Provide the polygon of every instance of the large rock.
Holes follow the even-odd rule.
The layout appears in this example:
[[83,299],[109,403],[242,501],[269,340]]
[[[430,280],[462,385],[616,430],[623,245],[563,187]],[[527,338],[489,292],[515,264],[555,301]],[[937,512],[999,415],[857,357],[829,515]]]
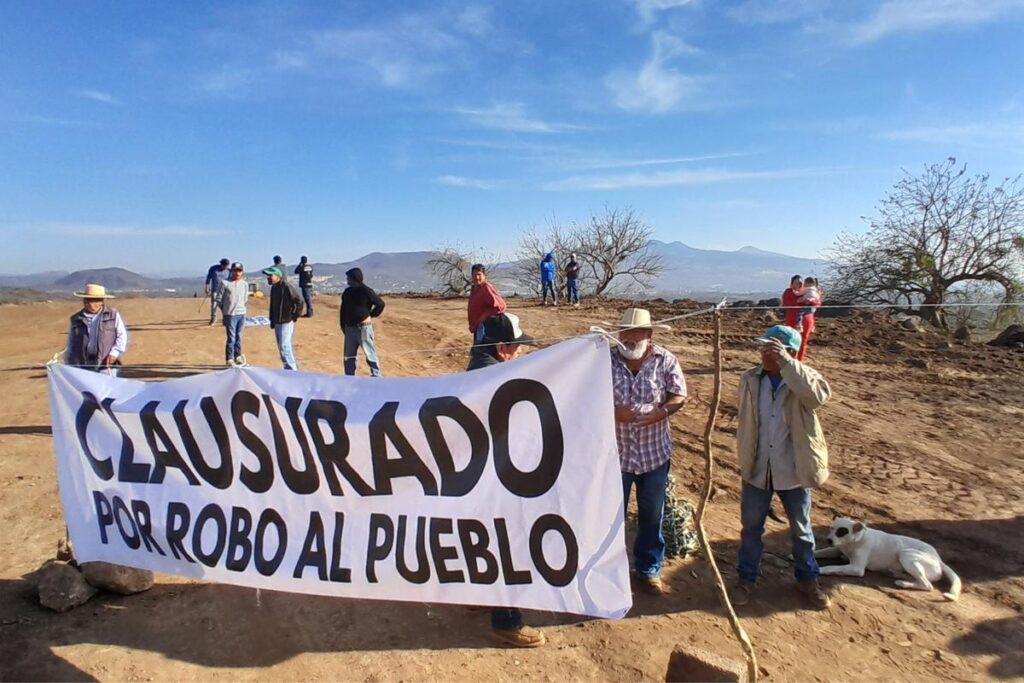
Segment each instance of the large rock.
[[1013,347],[1019,344],[1024,344],[1024,326],[1017,324],[1013,324],[1004,329],[996,338],[988,343],[994,346]]
[[922,329],[922,325],[921,318],[916,316],[909,316],[900,323],[904,329],[915,332],[920,332]]
[[696,648],[686,647],[677,647],[671,654],[665,677],[666,681],[694,682],[699,681],[731,682],[742,683],[748,681],[746,662],[729,659],[717,654]]
[[50,560],[37,571],[34,578],[38,591],[40,603],[45,607],[58,612],[65,612],[85,603],[98,592],[97,588],[89,584],[78,570],[65,562]]
[[149,590],[154,584],[154,576],[153,571],[128,567],[100,561],[82,563],[81,569],[84,579],[91,585],[104,590],[125,595],[133,594]]
[[953,338],[959,341],[969,342],[972,338],[972,332],[970,327],[966,325],[961,325],[953,332]]

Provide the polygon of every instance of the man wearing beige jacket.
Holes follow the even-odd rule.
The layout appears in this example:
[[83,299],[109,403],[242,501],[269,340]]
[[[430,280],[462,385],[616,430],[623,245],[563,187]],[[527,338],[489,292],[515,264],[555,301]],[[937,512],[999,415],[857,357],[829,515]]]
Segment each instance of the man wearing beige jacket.
[[774,493],[782,501],[789,522],[797,587],[810,605],[817,609],[826,609],[831,601],[818,584],[819,569],[814,556],[814,537],[810,519],[812,490],[828,478],[828,458],[827,447],[816,412],[830,397],[829,385],[819,373],[796,359],[801,343],[800,331],[783,325],[770,327],[757,341],[761,343],[761,364],[745,372],[740,381],[738,410],[737,451],[742,476],[741,513],[742,530],[738,561],[739,580],[733,592],[733,604],[749,603],[759,572],[764,526]]

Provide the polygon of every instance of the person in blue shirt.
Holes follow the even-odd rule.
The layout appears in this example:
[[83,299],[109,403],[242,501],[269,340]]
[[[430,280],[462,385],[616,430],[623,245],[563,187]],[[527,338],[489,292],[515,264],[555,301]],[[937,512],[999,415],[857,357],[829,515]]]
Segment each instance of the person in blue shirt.
[[210,326],[215,325],[216,315],[219,306],[223,282],[229,276],[229,269],[230,261],[226,258],[224,258],[209,268],[205,283],[205,294],[210,297]]
[[553,254],[549,251],[540,263],[540,272],[542,291],[542,305],[547,305],[547,294],[550,292],[552,300],[552,305],[557,305],[557,296],[555,292],[554,285],[556,265]]

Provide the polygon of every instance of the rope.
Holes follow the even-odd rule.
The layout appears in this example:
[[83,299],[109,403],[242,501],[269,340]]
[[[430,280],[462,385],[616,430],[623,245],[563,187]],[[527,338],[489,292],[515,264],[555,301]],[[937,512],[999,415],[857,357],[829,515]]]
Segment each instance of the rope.
[[[727,300],[723,299],[719,304],[650,322],[652,326],[663,325],[677,321],[709,314],[716,311],[725,312],[737,312],[761,310],[783,310],[793,308],[805,308],[805,306],[729,306]],[[392,357],[414,355],[465,352],[473,349],[497,346],[501,342],[494,342],[389,352],[381,355]],[[148,370],[189,369],[202,371],[223,369],[227,366],[216,364],[130,364],[131,369]],[[614,343],[618,343],[614,336],[618,333],[639,327],[620,328],[614,331],[608,331],[598,326],[591,326],[587,333],[561,336],[534,338],[536,342],[557,342],[575,338],[589,334],[600,334]],[[959,307],[980,306],[985,307],[1024,306],[1024,301],[1012,302],[965,302],[938,304],[914,304],[918,308],[935,307]],[[860,304],[840,305],[836,304],[814,307],[818,309],[891,309],[901,307],[893,304]],[[50,363],[58,362],[62,352],[58,352],[48,363],[30,366],[41,368]],[[342,356],[343,361],[359,357],[354,356]],[[70,367],[80,367],[93,368],[90,364]]]

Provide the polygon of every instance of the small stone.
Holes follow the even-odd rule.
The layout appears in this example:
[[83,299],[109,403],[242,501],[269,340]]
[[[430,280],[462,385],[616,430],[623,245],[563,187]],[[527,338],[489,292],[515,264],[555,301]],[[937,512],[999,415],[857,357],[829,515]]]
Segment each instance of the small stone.
[[914,357],[907,360],[907,362],[910,366],[915,367],[921,369],[927,369],[931,366],[927,359]]
[[65,612],[85,603],[99,591],[89,584],[78,570],[65,562],[50,560],[45,563],[35,575],[34,579],[37,586],[40,603],[45,607],[58,612]]
[[82,573],[86,581],[94,586],[108,591],[125,595],[129,595],[149,590],[154,584],[154,576],[153,571],[128,567],[100,561],[83,563],[81,567]]

